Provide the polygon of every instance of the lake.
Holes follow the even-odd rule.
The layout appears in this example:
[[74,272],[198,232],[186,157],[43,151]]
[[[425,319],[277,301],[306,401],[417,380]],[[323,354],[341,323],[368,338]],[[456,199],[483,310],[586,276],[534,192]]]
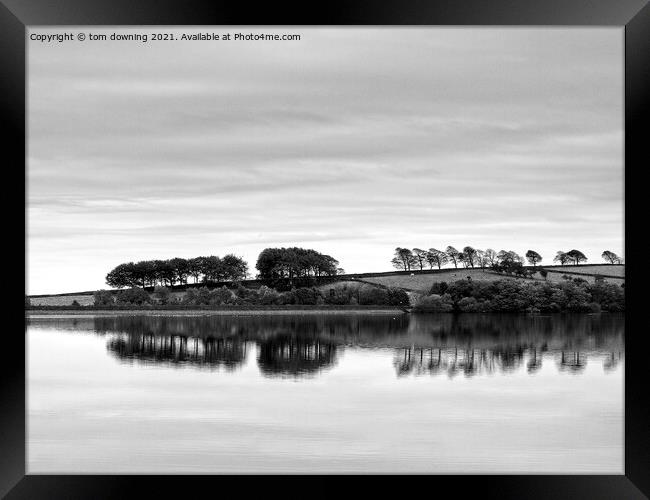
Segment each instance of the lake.
[[624,318],[623,314],[509,315],[492,314],[430,315],[389,314],[179,315],[50,316],[34,314],[27,321],[27,473],[316,473],[339,472],[502,473],[624,473]]

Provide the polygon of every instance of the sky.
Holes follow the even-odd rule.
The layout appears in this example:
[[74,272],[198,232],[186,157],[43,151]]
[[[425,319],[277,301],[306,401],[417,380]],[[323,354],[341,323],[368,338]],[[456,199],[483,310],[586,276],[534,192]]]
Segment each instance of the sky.
[[[233,253],[246,259],[253,276],[258,253],[266,247],[293,246],[312,248],[335,257],[347,272],[389,271],[395,247],[507,249],[523,254],[533,248],[548,265],[558,250],[580,249],[592,263],[600,263],[603,249],[623,255],[623,30],[619,28],[226,28],[30,27],[28,34],[74,33],[75,40],[60,42],[28,41],[27,294],[62,293],[106,288],[105,275],[122,262]],[[300,33],[300,41],[150,41],[151,33]],[[149,34],[148,41],[77,41],[77,33]]]

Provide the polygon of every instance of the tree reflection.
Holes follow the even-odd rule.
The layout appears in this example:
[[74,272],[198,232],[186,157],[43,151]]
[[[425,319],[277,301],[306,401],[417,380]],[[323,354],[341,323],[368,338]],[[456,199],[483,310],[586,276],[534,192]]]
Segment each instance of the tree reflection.
[[579,372],[583,371],[586,365],[586,356],[577,351],[568,353],[562,350],[560,357],[558,365],[561,371],[566,371]]
[[[497,347],[492,349],[426,348],[420,348],[413,346],[396,350],[393,360],[396,376],[401,377],[408,375],[437,375],[445,372],[450,379],[462,373],[466,377],[471,377],[477,375],[487,375],[497,373],[506,374],[518,371],[525,363],[526,371],[530,374],[534,374],[542,368],[544,355],[548,349],[533,346]],[[547,354],[557,357],[557,366],[560,372],[564,372],[577,374],[583,371],[587,365],[588,353],[579,351],[567,351],[561,350],[557,352],[553,351]],[[607,372],[615,370],[622,358],[621,351],[604,355],[603,364],[603,369]],[[595,350],[591,355],[598,355],[603,359],[603,354]]]
[[[251,350],[257,352],[256,361],[261,373],[270,377],[302,377],[315,375],[336,365],[344,349],[394,349],[393,367],[398,377],[446,374],[447,377],[505,374],[523,370],[532,375],[541,371],[546,357],[561,373],[579,374],[584,372],[588,359],[599,360],[607,373],[616,371],[624,356],[624,316],[617,314],[590,315],[586,314],[540,315],[463,314],[413,315],[327,314],[279,315],[138,315],[99,316],[91,318],[50,318],[44,324],[55,322],[57,329],[89,332],[107,336],[107,350],[118,359],[176,366],[234,369],[244,364]],[[39,328],[38,320],[30,320],[30,325]]]
[[527,363],[527,370],[529,373],[533,373],[541,369],[542,365],[542,356],[538,356],[537,352],[537,348],[533,348],[529,359]]
[[189,365],[214,368],[223,367],[228,370],[233,370],[244,362],[246,355],[246,343],[237,338],[220,338],[208,337],[200,339],[196,337],[190,339],[186,336],[176,335],[165,335],[143,334],[139,335],[129,334],[110,339],[107,344],[107,350],[121,360],[136,360],[146,363]]
[[609,356],[605,361],[603,365],[604,370],[607,372],[615,370],[618,366],[621,360],[621,352],[611,352]]
[[337,347],[335,343],[318,337],[314,338],[305,338],[291,334],[281,334],[258,343],[259,347],[258,365],[262,373],[269,376],[292,376],[296,377],[312,375],[336,364]]

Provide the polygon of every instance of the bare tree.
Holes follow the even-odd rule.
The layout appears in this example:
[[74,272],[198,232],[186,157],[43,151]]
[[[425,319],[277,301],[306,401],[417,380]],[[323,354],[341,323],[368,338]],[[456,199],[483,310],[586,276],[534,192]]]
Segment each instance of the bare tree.
[[491,266],[497,263],[498,259],[496,251],[490,248],[488,248],[485,252],[485,254],[486,264]]
[[487,263],[485,255],[485,251],[478,249],[476,249],[476,257],[475,262],[478,267],[486,267]]

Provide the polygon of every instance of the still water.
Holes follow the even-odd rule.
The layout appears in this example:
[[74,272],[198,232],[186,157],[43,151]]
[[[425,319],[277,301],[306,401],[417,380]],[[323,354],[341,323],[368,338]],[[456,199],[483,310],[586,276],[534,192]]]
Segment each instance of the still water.
[[301,315],[34,316],[27,321],[28,473],[415,472],[438,473],[623,473],[624,315],[477,315],[307,314]]

